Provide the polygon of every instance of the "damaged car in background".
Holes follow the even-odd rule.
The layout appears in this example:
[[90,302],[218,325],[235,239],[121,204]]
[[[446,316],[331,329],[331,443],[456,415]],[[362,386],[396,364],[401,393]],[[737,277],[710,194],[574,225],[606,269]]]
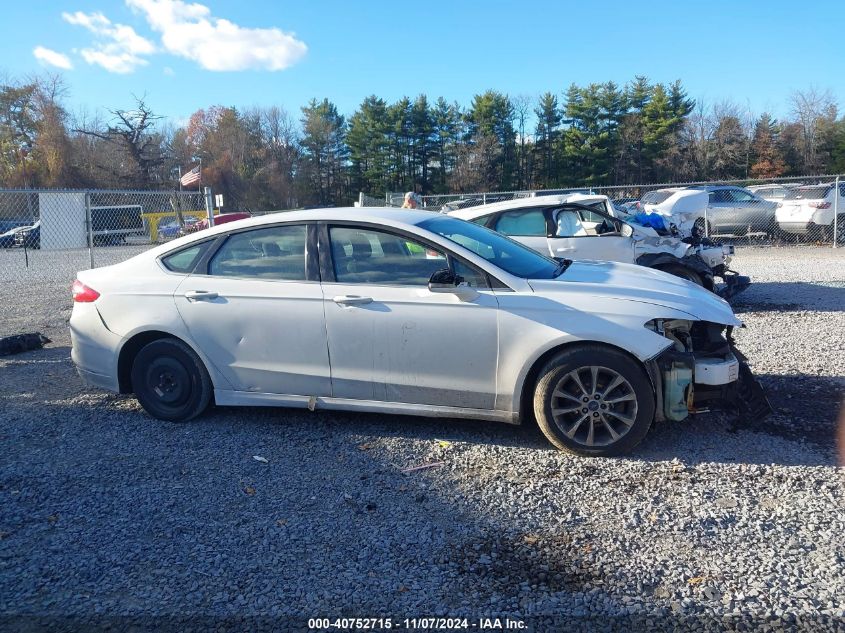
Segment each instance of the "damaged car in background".
[[623,218],[605,195],[583,194],[567,194],[557,196],[525,198],[450,212],[449,215],[491,228],[549,256],[579,260],[597,260],[633,263],[663,271],[693,282],[725,298],[731,298],[750,286],[750,279],[731,270],[729,266],[734,250],[732,245],[724,245],[702,237],[696,232],[687,237],[681,237],[665,226],[660,219],[639,215],[628,215]]
[[198,416],[211,405],[271,406],[494,420],[516,424],[534,418],[552,445],[580,455],[603,456],[627,453],[645,437],[654,420],[681,420],[714,406],[757,417],[769,412],[765,396],[735,346],[731,334],[741,324],[726,301],[687,281],[645,267],[619,263],[558,261],[482,226],[444,215],[416,210],[357,208],[284,212],[217,226],[149,250],[120,264],[80,272],[73,286],[74,305],[70,321],[73,360],[85,382],[111,391],[134,394],[147,412],[163,420],[186,421]]

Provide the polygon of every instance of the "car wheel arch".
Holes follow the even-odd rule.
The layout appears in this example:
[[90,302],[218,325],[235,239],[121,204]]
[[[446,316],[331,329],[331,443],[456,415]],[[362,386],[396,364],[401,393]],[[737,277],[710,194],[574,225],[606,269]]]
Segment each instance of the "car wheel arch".
[[584,347],[602,347],[615,352],[620,352],[642,367],[652,384],[652,388],[656,390],[652,373],[647,364],[625,349],[616,345],[604,341],[590,340],[577,340],[564,342],[553,346],[546,350],[531,362],[519,387],[518,411],[520,424],[526,424],[529,420],[535,424],[533,399],[535,389],[541,369],[548,363],[550,359],[561,352]]
[[182,342],[195,352],[211,377],[213,385],[216,373],[213,367],[201,352],[189,341],[172,333],[162,330],[154,329],[137,332],[128,337],[118,352],[117,373],[120,394],[129,394],[133,393],[131,377],[133,362],[140,350],[150,343],[163,339],[173,339]]

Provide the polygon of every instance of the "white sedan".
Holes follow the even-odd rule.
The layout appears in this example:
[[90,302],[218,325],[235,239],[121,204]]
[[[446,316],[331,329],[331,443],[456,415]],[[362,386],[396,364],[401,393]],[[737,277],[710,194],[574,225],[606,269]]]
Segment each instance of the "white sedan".
[[640,266],[553,260],[482,226],[425,211],[354,208],[287,212],[230,223],[175,240],[114,266],[80,272],[73,288],[74,307],[70,322],[73,361],[87,383],[116,392],[133,393],[153,417],[181,422],[199,415],[211,404],[296,407],[499,420],[514,423],[534,417],[554,446],[582,455],[614,455],[630,450],[644,437],[655,418],[679,420],[701,407],[726,403],[749,414],[764,414],[765,397],[731,343],[731,328],[742,325],[725,301],[686,280]]

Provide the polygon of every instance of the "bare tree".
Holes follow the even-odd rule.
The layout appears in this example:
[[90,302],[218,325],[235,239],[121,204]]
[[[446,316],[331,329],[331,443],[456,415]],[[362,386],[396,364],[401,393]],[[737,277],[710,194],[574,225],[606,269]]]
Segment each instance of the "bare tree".
[[801,126],[801,152],[805,174],[822,171],[823,161],[819,155],[819,149],[823,142],[823,136],[832,126],[836,119],[837,111],[836,103],[830,91],[812,87],[806,90],[793,92],[790,96],[791,113]]
[[162,147],[162,136],[156,132],[156,124],[162,117],[155,114],[145,102],[144,97],[135,97],[136,103],[135,108],[127,110],[109,110],[114,118],[111,124],[105,129],[77,128],[75,132],[99,139],[105,143],[114,146],[123,160],[118,164],[112,164],[113,171],[122,179],[136,186],[148,186],[156,179],[155,170],[164,163],[165,157]]

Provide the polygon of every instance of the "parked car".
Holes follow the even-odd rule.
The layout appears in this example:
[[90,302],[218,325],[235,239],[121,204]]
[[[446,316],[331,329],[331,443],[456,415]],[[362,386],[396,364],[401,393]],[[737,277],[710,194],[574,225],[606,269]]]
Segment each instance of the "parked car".
[[[214,222],[215,226],[250,218],[251,214],[244,212],[235,212],[231,213],[219,214],[214,217]],[[208,219],[202,218],[195,222],[182,227],[181,234],[183,235],[205,230],[209,228]]]
[[0,235],[0,248],[10,248],[16,246],[16,235],[25,230],[29,230],[31,226],[20,226],[9,229]]
[[[452,212],[452,216],[477,223],[509,236],[545,255],[582,260],[606,260],[646,266],[690,280],[726,298],[736,295],[751,284],[748,277],[738,275],[728,268],[734,248],[699,238],[682,239],[668,235],[661,236],[652,228],[636,224],[619,216],[606,196],[575,194],[560,196],[517,200]],[[715,282],[716,277],[723,279],[723,285],[717,289]]]
[[32,226],[24,227],[15,234],[15,246],[32,249],[40,249],[41,242],[40,241],[40,220],[37,220]]
[[[642,208],[648,212],[658,213],[667,217],[686,234],[691,234],[693,229],[702,234],[712,235],[743,236],[752,232],[773,233],[775,228],[775,215],[776,203],[762,198],[743,188],[727,185],[704,185],[678,188],[666,188],[645,193],[641,200]],[[705,227],[705,214],[707,219],[707,227]]]
[[838,212],[836,241],[840,243],[845,241],[845,183],[840,183],[838,189],[838,202],[835,198],[834,182],[816,185],[807,185],[790,189],[778,207],[776,213],[777,224],[781,231],[791,234],[804,235],[829,240],[833,238],[834,212]]
[[[159,222],[158,229],[158,236],[162,239],[172,239],[179,236],[182,229],[177,217],[175,216],[165,218],[164,220]],[[187,215],[183,217],[183,219],[185,226],[190,226],[199,221],[198,217]]]
[[710,234],[730,234],[740,236],[753,232],[773,234],[776,227],[775,216],[776,203],[765,199],[741,187],[726,185],[707,185],[690,187],[708,192],[708,206],[707,221],[710,227]]
[[117,265],[79,272],[73,287],[74,306],[70,321],[73,360],[86,382],[109,390],[135,394],[146,411],[159,419],[181,421],[196,417],[210,405],[280,406],[497,420],[516,424],[533,416],[554,446],[582,455],[611,455],[629,451],[643,439],[654,419],[680,420],[705,406],[727,406],[750,416],[766,414],[766,398],[733,344],[730,332],[741,323],[724,300],[685,280],[640,266],[552,259],[487,228],[446,215],[417,210],[353,208],[286,212],[220,225],[152,249]]

